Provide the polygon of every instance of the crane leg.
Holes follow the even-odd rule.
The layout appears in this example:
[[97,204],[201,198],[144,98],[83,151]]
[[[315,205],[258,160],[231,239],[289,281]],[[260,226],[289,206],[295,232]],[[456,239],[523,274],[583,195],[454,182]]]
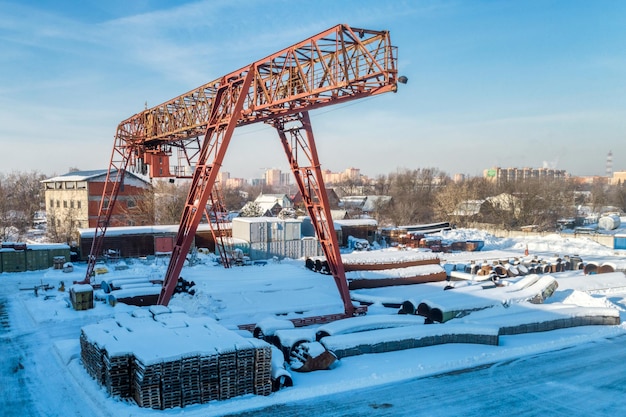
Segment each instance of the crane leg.
[[275,119],[271,121],[278,133],[300,192],[327,261],[343,302],[345,314],[350,317],[354,315],[355,308],[351,301],[344,268],[339,249],[337,236],[333,224],[330,212],[330,205],[323,181],[321,169],[308,112],[302,112],[294,115]]

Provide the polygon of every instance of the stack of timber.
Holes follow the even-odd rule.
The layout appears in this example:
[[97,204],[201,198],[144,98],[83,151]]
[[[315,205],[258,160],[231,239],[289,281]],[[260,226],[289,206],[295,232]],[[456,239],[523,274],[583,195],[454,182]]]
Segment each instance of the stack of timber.
[[[441,265],[439,257],[431,252],[389,250],[373,252],[355,252],[342,255],[342,260],[350,290],[369,288],[375,288],[387,286],[408,285],[429,282],[443,281],[447,278],[447,274]],[[328,265],[325,257],[307,258],[305,264],[308,268],[321,273],[327,273]]]
[[268,395],[272,392],[271,369],[271,345],[257,339],[248,339],[221,326],[209,318],[194,318],[162,306],[154,306],[149,309],[138,309],[130,313],[122,313],[96,324],[86,326],[81,329],[80,341],[82,362],[87,372],[113,396],[133,399],[141,407],[160,410],[225,399],[248,394]]

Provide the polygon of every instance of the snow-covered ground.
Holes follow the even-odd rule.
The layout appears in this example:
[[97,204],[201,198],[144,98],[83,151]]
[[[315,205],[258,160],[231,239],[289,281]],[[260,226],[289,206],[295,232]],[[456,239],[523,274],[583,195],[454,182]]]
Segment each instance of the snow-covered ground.
[[[325,395],[397,383],[413,379],[551,351],[626,334],[626,277],[621,273],[585,276],[581,270],[551,274],[559,284],[557,290],[540,306],[503,299],[494,306],[445,323],[428,325],[432,329],[486,326],[504,326],[524,322],[522,317],[540,319],[562,309],[578,314],[582,311],[609,311],[619,317],[619,325],[595,325],[501,337],[499,345],[451,344],[341,358],[330,370],[301,373],[291,371],[294,385],[267,396],[248,395],[227,400],[157,411],[138,407],[135,403],[108,396],[105,389],[90,377],[81,363],[79,339],[81,328],[132,312],[137,307],[96,301],[93,309],[77,311],[69,307],[67,290],[73,281],[83,279],[86,265],[77,263],[71,273],[55,270],[0,274],[0,343],[3,353],[0,359],[0,407],[3,415],[113,416],[124,415],[218,416],[295,402]],[[203,263],[184,267],[181,275],[188,281],[195,281],[195,295],[175,294],[169,305],[193,317],[210,317],[229,329],[237,329],[237,325],[258,323],[269,317],[294,318],[342,312],[342,304],[332,277],[306,270],[303,260],[291,260],[227,269],[214,265],[206,255]],[[586,238],[564,238],[558,235],[533,238],[498,239],[479,230],[454,230],[442,233],[443,238],[482,240],[486,243],[482,251],[441,254],[441,262],[465,263],[521,258],[527,248],[530,255],[545,257],[579,255],[584,261],[609,262],[622,269],[626,253],[602,246]],[[368,316],[397,315],[398,308],[388,306],[406,299],[421,300],[441,294],[446,282],[354,291],[356,297],[369,299]],[[109,265],[109,272],[96,278],[162,277],[167,267],[167,259],[149,260],[134,260],[126,262],[127,270]],[[157,356],[177,341],[160,339],[161,334],[142,338],[142,352],[151,351]],[[357,255],[383,259],[391,254],[382,250]],[[34,293],[32,287],[48,283],[55,289]],[[58,289],[61,280],[65,283],[65,292]],[[305,329],[315,333],[317,326]],[[244,338],[251,335],[238,331]]]

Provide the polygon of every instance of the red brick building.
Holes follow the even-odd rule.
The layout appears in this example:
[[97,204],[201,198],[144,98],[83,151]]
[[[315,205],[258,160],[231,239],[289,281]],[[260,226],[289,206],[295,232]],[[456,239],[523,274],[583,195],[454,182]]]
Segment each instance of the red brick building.
[[[92,171],[76,171],[42,181],[45,191],[45,200],[48,231],[57,236],[75,237],[77,228],[89,228],[96,227],[100,203],[108,170],[94,170]],[[124,182],[121,186],[119,193],[111,218],[109,226],[125,226],[144,225],[146,216],[138,207],[138,203],[146,196],[145,191],[151,187],[150,183],[127,171],[124,177]],[[132,214],[136,210],[136,215]]]

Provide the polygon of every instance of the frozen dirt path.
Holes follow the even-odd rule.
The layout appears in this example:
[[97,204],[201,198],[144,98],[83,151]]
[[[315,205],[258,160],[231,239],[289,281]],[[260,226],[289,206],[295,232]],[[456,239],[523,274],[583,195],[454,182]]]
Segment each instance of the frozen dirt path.
[[0,287],[0,416],[24,416],[69,417],[106,415],[106,411],[94,405],[91,399],[87,397],[71,376],[55,350],[54,343],[69,338],[78,338],[83,320],[38,323],[34,321],[22,304],[22,299],[18,296],[20,287],[36,285],[37,282],[17,282],[7,279]]

